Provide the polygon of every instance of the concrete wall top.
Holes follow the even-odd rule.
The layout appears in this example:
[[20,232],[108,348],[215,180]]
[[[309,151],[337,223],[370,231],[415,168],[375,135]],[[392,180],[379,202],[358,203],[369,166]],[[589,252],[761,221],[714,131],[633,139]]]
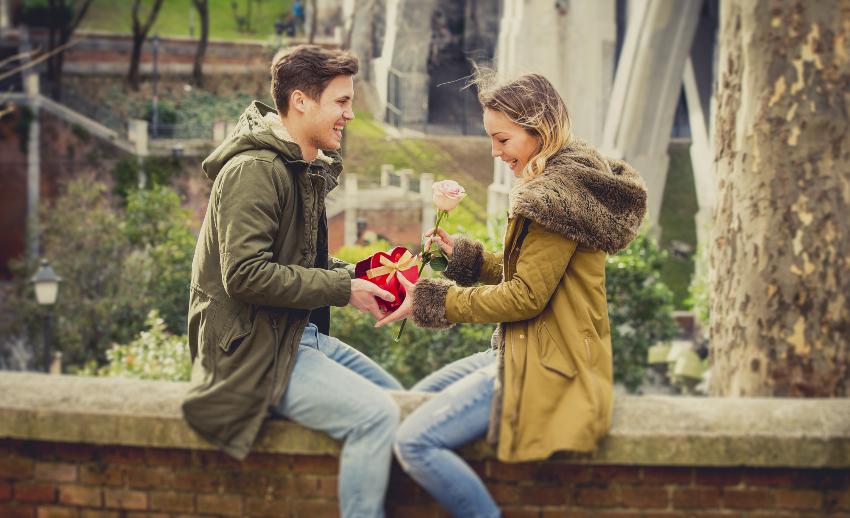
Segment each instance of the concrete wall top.
[[[597,451],[590,455],[564,455],[582,463],[596,464],[785,467],[815,468],[822,467],[850,468],[850,405],[846,399],[713,398],[617,395],[612,430]],[[180,403],[188,387],[186,383],[3,372],[0,376],[0,438],[174,448],[213,449],[184,423],[180,412]],[[327,436],[283,420],[273,420],[264,427],[254,449],[262,452],[296,454],[339,454],[339,444]],[[428,394],[396,392],[394,396],[405,415],[428,398]],[[461,450],[466,458],[493,458],[494,451],[481,440]]]

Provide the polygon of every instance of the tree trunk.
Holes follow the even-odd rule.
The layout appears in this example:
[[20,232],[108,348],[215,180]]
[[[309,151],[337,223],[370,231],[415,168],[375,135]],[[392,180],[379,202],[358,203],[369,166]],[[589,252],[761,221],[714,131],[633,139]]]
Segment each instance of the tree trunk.
[[139,66],[141,55],[141,50],[145,40],[156,18],[164,0],[155,0],[152,6],[147,19],[142,23],[139,17],[139,12],[141,4],[141,0],[134,0],[132,8],[132,19],[133,45],[127,78],[128,83],[131,89],[138,91],[139,87]]
[[718,106],[715,142],[719,195],[711,251],[711,300],[712,394],[728,396],[826,397],[850,395],[850,230],[847,225],[850,210],[850,119],[847,94],[850,83],[850,4],[841,0],[766,2],[747,0],[722,1],[719,46]]
[[139,70],[142,47],[144,43],[144,36],[139,37],[134,34],[127,80],[129,85],[132,90],[137,91],[139,90]]
[[201,87],[203,83],[203,63],[206,50],[208,43],[209,21],[208,0],[194,0],[194,4],[199,14],[201,32],[194,60],[193,71],[193,81],[196,87]]
[[[63,21],[63,24],[51,24],[48,34],[48,51],[51,51],[68,43],[77,27],[85,16],[93,0],[84,0],[79,6],[75,1],[68,5],[65,0],[50,0],[48,3],[49,11],[54,19]],[[63,67],[64,61],[64,51],[52,55],[47,61],[47,77],[53,96],[61,100]]]

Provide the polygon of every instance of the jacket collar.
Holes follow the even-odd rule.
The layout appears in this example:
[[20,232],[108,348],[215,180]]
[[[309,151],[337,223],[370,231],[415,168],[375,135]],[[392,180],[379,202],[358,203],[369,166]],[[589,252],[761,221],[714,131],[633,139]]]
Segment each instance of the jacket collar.
[[[324,172],[323,176],[325,180],[325,195],[339,185],[338,178],[342,171],[342,163],[340,155],[335,152],[326,152],[320,149],[318,149],[316,161],[321,164]],[[277,112],[267,112],[263,117],[271,130],[272,134],[281,141],[298,145],[295,141],[284,124]]]
[[623,161],[605,158],[595,149],[578,139],[573,139],[566,147],[548,159],[543,172],[531,179],[517,184],[511,193],[511,212],[536,222],[549,230],[574,240],[583,246],[602,250],[612,255],[625,247],[636,237],[645,215],[647,194],[645,184],[639,173]]

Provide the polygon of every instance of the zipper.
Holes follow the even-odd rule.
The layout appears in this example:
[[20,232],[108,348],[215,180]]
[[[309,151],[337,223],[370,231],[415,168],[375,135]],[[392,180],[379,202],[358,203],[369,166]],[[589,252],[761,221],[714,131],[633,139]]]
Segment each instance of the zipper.
[[268,395],[271,404],[271,401],[276,384],[277,372],[277,368],[280,346],[278,336],[278,325],[277,318],[271,314],[269,314],[269,318],[273,332],[274,342],[273,340],[274,352],[272,368],[272,381],[269,388]]

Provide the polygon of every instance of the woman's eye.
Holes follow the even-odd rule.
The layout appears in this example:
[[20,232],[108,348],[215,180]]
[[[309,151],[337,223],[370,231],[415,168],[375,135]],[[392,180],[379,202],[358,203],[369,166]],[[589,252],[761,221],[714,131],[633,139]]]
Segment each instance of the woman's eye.
[[501,144],[505,144],[508,140],[509,139],[505,139],[503,140],[499,140],[500,145]]

